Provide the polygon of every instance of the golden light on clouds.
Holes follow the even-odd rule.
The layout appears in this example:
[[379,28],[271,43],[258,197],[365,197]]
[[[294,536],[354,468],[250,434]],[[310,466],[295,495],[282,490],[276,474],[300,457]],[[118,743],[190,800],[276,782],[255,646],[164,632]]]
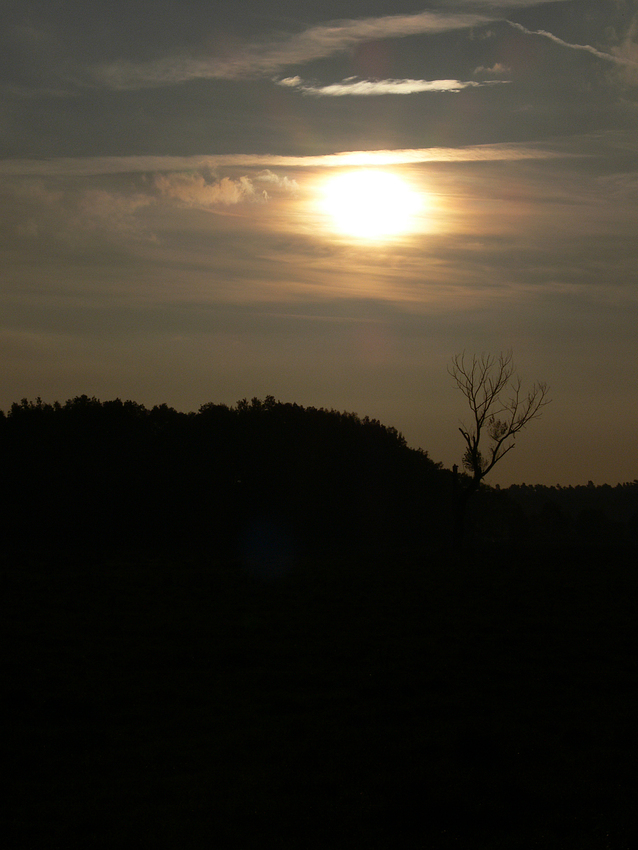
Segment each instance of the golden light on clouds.
[[341,173],[326,180],[322,187],[319,205],[322,212],[326,214],[337,232],[346,236],[375,241],[389,239],[411,231],[415,223],[415,217],[424,207],[423,194],[413,190],[402,178],[391,172],[373,169],[362,169]]

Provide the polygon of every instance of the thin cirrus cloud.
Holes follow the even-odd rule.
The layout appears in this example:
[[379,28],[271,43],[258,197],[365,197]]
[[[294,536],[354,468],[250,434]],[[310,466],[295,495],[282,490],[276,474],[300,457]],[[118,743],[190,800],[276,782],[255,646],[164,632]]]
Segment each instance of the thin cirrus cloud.
[[193,79],[238,79],[276,73],[287,67],[303,64],[345,51],[362,42],[382,39],[434,34],[486,25],[502,19],[502,9],[514,9],[563,1],[561,0],[498,0],[492,3],[487,0],[466,0],[466,4],[474,2],[486,12],[497,11],[498,15],[456,11],[444,12],[424,11],[412,14],[384,16],[373,18],[339,20],[314,26],[299,33],[247,44],[230,55],[211,57],[199,57],[180,54],[150,62],[138,63],[127,61],[120,61],[92,68],[91,77],[100,84],[115,89],[131,89],[171,85]]
[[[523,143],[505,143],[451,148],[438,148],[350,151],[314,156],[294,156],[270,154],[229,154],[190,156],[145,156],[60,158],[45,160],[0,160],[0,177],[76,177],[97,175],[191,171],[198,169],[235,168],[304,168],[356,166],[383,166],[432,162],[507,161],[531,159],[548,159],[573,155],[559,149]],[[265,183],[286,179],[259,177]],[[281,186],[293,190],[294,186]]]
[[534,35],[544,37],[561,46],[574,50],[587,52],[601,59],[618,65],[638,68],[638,62],[635,58],[631,58],[618,54],[612,54],[601,51],[590,45],[585,45],[570,43],[547,31],[543,30],[531,30],[518,23],[507,20],[506,22],[512,27],[528,35]]
[[299,186],[295,180],[264,169],[250,176],[212,178],[194,170],[156,172],[151,180],[131,181],[128,189],[117,182],[107,188],[102,178],[111,172],[101,172],[98,165],[91,176],[100,178],[101,184],[97,186],[76,181],[71,172],[69,181],[59,180],[61,174],[56,175],[54,190],[48,186],[44,175],[0,182],[3,214],[0,221],[0,243],[3,237],[26,239],[52,238],[70,244],[76,244],[91,234],[108,238],[115,236],[144,241],[156,241],[157,237],[141,213],[144,208],[163,206],[215,211],[241,204],[265,203],[276,197],[298,195]]
[[403,79],[369,80],[360,80],[354,77],[348,78],[340,82],[323,86],[317,86],[305,82],[298,76],[275,80],[278,85],[296,89],[307,95],[318,97],[363,96],[398,95],[406,95],[423,92],[458,92],[466,88],[497,84],[505,81],[486,81],[482,82],[451,80],[425,80]]
[[424,11],[416,14],[388,16],[355,20],[343,20],[315,26],[296,34],[264,42],[248,44],[231,55],[204,58],[182,55],[167,57],[153,62],[137,63],[121,61],[93,68],[92,75],[100,84],[116,89],[131,89],[144,87],[169,85],[197,78],[214,79],[237,79],[275,73],[288,66],[303,64],[345,51],[361,42],[389,38],[400,38],[413,35],[432,34],[484,25],[495,21],[493,17],[480,14],[439,13]]

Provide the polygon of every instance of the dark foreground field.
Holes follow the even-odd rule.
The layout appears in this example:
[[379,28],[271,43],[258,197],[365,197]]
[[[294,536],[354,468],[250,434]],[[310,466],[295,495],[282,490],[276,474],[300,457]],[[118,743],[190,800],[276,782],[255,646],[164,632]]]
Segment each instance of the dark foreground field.
[[58,848],[170,847],[391,848],[568,848],[628,850],[637,825],[636,668],[636,611],[638,581],[631,552],[565,551],[532,555],[506,550],[470,559],[438,551],[429,556],[326,557],[267,584],[240,572],[233,564],[202,556],[80,555],[9,554],[5,564],[8,637],[5,670],[11,721],[5,729],[5,769],[9,777],[7,847]]

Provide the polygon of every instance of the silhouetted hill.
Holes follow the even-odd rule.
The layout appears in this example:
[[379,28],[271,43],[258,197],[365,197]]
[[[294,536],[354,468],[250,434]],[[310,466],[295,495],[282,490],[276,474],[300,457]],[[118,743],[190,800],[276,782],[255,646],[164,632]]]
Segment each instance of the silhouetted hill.
[[[60,405],[24,401],[0,417],[1,468],[8,505],[2,519],[4,707],[9,718],[2,754],[9,782],[5,839],[10,848],[209,847],[327,847],[342,843],[368,848],[567,848],[627,850],[636,831],[635,658],[638,587],[632,546],[604,547],[548,536],[555,513],[545,513],[546,489],[481,490],[473,504],[470,527],[483,545],[449,547],[452,475],[409,446],[396,430],[352,414],[255,399],[230,406],[207,404],[196,413],[82,396]],[[598,510],[597,491],[631,516],[635,485],[622,489],[587,488],[570,496],[578,510]],[[600,542],[611,539],[599,524]]]
[[40,399],[13,404],[0,423],[2,466],[9,507],[3,518],[5,540],[31,545],[59,543],[108,549],[138,545],[146,549],[168,545],[237,552],[245,561],[266,561],[274,571],[305,552],[325,551],[334,545],[364,547],[422,543],[430,537],[440,537],[446,527],[451,475],[429,459],[425,452],[409,448],[396,429],[354,414],[278,402],[272,397],[240,401],[233,407],[209,402],[196,413],[181,413],[163,404],[150,409],[131,401],[104,401],[82,395],[64,403],[44,404]]

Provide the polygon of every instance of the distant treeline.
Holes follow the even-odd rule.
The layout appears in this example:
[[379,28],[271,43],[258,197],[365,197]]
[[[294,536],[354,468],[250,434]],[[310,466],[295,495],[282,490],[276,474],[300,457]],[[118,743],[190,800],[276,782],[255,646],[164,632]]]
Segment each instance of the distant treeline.
[[577,486],[513,485],[501,491],[523,511],[528,533],[557,541],[601,541],[638,543],[638,480],[612,486],[607,484],[596,486],[590,481],[587,485]]
[[607,485],[596,486],[591,482],[584,486],[512,485],[506,488],[483,486],[470,506],[469,524],[469,538],[475,542],[498,543],[509,541],[528,547],[567,544],[626,545],[638,545],[638,481],[613,486]]
[[136,544],[145,548],[202,546],[218,552],[231,551],[247,562],[269,560],[274,570],[302,554],[348,545],[364,548],[392,543],[421,544],[448,532],[451,474],[420,450],[410,449],[398,430],[355,414],[279,402],[272,397],[240,401],[234,406],[210,403],[191,413],[179,412],[165,404],[148,409],[134,401],[103,401],[83,395],[61,404],[22,400],[0,415],[0,448],[7,507],[2,517],[4,540],[26,546],[68,545],[114,548]]

